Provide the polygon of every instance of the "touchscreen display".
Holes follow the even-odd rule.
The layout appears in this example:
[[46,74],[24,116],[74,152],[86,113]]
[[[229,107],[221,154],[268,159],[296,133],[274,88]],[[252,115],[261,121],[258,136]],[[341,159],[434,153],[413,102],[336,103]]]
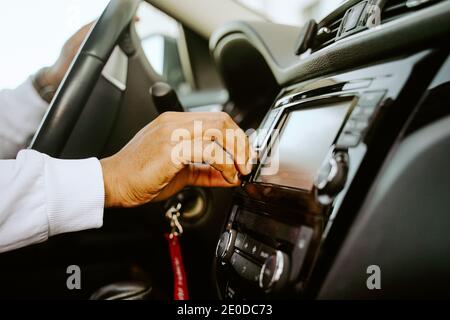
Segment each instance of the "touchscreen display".
[[330,147],[334,141],[352,103],[351,101],[345,101],[336,103],[321,107],[293,111],[287,114],[287,117],[277,138],[275,138],[271,148],[264,158],[254,181],[257,182],[284,186],[306,190],[311,190],[313,186],[315,176],[326,156]]

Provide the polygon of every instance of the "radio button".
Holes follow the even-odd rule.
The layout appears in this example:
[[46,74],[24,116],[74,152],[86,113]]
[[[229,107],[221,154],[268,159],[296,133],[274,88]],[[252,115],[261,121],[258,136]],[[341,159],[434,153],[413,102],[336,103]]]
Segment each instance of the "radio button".
[[239,249],[242,250],[243,246],[246,236],[245,234],[239,233],[238,233],[236,237],[235,243],[234,246]]
[[358,104],[360,106],[364,108],[368,107],[369,108],[373,108],[377,106],[385,95],[385,91],[375,91],[371,92],[364,92],[359,99]]
[[235,290],[231,288],[229,284],[228,283],[226,290],[226,295],[228,299],[234,299],[236,298],[236,294]]
[[365,107],[365,108],[358,106],[356,106],[352,112],[350,118],[350,120],[359,121],[368,121],[371,117],[375,108]]
[[375,106],[371,107],[368,106],[364,107],[357,105],[354,109],[352,113],[350,118],[353,119],[364,119],[368,120],[372,115],[375,109]]
[[264,261],[272,255],[275,254],[275,250],[265,245],[261,245],[261,247],[258,253],[257,258],[258,259],[262,261]]
[[299,236],[296,244],[292,252],[291,266],[291,272],[289,280],[294,282],[298,277],[302,270],[306,259],[306,255],[308,251],[310,244],[314,234],[314,232],[312,228],[306,226],[302,226],[300,230]]
[[340,135],[340,136],[336,144],[336,147],[341,148],[345,148],[354,147],[358,145],[361,139],[361,135],[355,132],[345,132]]
[[251,238],[247,236],[244,241],[242,246],[242,250],[245,252],[254,256],[258,256],[257,255],[260,250],[260,248],[261,244]]
[[236,272],[243,278],[253,282],[258,282],[261,271],[261,268],[252,262],[248,260],[239,254],[235,252],[232,256],[231,259],[231,264]]
[[361,132],[362,131],[366,130],[368,128],[369,124],[370,123],[366,120],[360,120],[356,122],[355,130],[356,128],[356,130]]
[[350,118],[345,125],[344,130],[342,131],[346,132],[350,132],[356,130],[357,122],[357,121],[351,118]]
[[344,134],[351,133],[349,134],[357,135],[361,134],[369,127],[369,123],[368,119],[360,118],[355,118],[352,116],[347,122],[343,130]]

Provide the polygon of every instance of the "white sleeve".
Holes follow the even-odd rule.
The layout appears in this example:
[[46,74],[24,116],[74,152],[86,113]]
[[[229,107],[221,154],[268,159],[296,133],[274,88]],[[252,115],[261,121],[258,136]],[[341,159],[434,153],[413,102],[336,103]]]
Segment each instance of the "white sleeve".
[[102,171],[99,160],[95,158],[80,160],[61,160],[53,158],[33,150],[24,150],[19,152],[16,160],[0,160],[0,253],[47,240],[49,237],[57,234],[101,227],[103,223],[104,189]]
[[38,94],[33,87],[31,78],[30,78],[14,90],[0,90],[0,159],[10,159],[15,158],[17,152],[27,146],[39,126],[48,107],[48,105]]

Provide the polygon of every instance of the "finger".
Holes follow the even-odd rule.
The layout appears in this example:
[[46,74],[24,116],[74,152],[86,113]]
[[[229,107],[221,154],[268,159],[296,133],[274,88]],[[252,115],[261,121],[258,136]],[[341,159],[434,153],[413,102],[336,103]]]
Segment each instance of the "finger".
[[226,150],[233,150],[232,154],[235,160],[235,162],[241,174],[245,175],[250,174],[251,170],[251,164],[249,164],[250,154],[250,143],[248,138],[241,128],[239,128],[232,131],[228,130],[226,138]]
[[228,182],[233,184],[238,182],[238,172],[231,156],[218,144],[212,141],[194,140],[185,140],[177,145],[177,150],[175,154],[181,159],[175,162],[184,165],[196,163],[200,163],[207,164],[219,171]]
[[237,170],[234,162],[232,157],[229,153],[224,150],[222,146],[215,142],[208,141],[204,143],[203,154],[203,163],[208,164],[212,167],[219,171],[227,181],[231,184],[237,183],[239,179]]
[[189,184],[189,180],[190,176],[189,166],[186,166],[185,168],[178,172],[175,176],[159,193],[155,198],[154,201],[160,201],[165,200],[169,198],[180,191],[187,185]]
[[89,33],[95,22],[96,21],[92,21],[79,29],[69,38],[65,44],[65,46],[69,52],[71,54],[75,54],[79,47],[86,37],[88,33]]
[[79,38],[84,38],[90,30],[96,21],[97,20],[95,20],[88,23],[79,29],[76,33],[76,34],[78,37]]
[[183,168],[158,195],[153,201],[160,201],[165,200],[182,190],[187,185],[201,187],[234,187],[239,185],[240,181],[231,184],[223,177],[222,173],[209,165],[201,164],[191,164]]
[[233,187],[238,186],[240,182],[238,181],[234,183],[229,183],[223,176],[219,171],[212,167],[207,165],[197,165],[193,164],[187,168],[190,176],[188,184],[192,186],[205,187]]
[[[245,175],[249,174],[251,171],[251,166],[249,163],[251,152],[251,145],[248,137],[240,127],[228,116],[226,119],[227,126],[234,129],[233,133],[235,137],[226,138],[226,150],[233,150],[233,154],[236,163],[241,173]],[[231,132],[230,130],[226,132]]]
[[[249,144],[248,139],[242,130],[238,129],[231,129],[229,128],[220,133],[221,134],[211,136],[209,135],[210,131],[205,135],[205,140],[208,140],[216,142],[219,145],[228,153],[233,160],[237,169],[238,169],[241,174],[246,175],[250,173],[250,169],[247,165],[250,153],[249,148]],[[223,139],[223,135],[225,136]]]
[[206,119],[203,130],[204,140],[214,141],[220,145],[230,154],[234,161],[237,168],[241,174],[246,175],[251,172],[251,164],[249,164],[249,160],[251,152],[250,150],[251,146],[248,138],[244,132],[231,118],[231,117],[224,113],[210,113],[206,115]]
[[[240,173],[247,176],[251,171],[251,164],[249,160],[251,156],[251,146],[248,138],[244,132],[239,127],[226,113],[210,112],[205,113],[183,113],[183,119],[178,123],[178,127],[186,128],[189,132],[192,140],[196,140],[213,141],[219,144],[225,150],[229,153]],[[169,118],[175,113],[165,113]],[[158,119],[164,119],[163,116]]]

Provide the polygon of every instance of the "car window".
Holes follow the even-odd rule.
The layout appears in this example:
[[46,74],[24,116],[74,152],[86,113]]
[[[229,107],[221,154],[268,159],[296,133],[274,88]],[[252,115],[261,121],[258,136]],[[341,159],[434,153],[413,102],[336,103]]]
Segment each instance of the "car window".
[[[110,0],[22,0],[20,1],[0,1],[0,11],[2,15],[0,22],[0,39],[9,46],[3,46],[0,58],[0,89],[13,88],[19,85],[29,76],[43,67],[48,66],[55,62],[65,41],[83,25],[96,19],[103,11]],[[191,87],[186,80],[179,57],[178,43],[179,33],[179,26],[177,21],[145,2],[142,2],[137,13],[140,20],[136,25],[137,31],[142,41],[142,47],[152,67],[181,94],[191,92]]]
[[303,25],[308,19],[315,19],[318,21],[323,18],[334,9],[344,2],[344,0],[282,0],[284,1],[276,0],[234,0],[237,2],[265,16],[270,20],[278,23],[294,25]]
[[0,89],[7,88],[14,88],[26,79],[29,75],[34,73],[44,66],[48,66],[55,62],[64,43],[71,35],[83,25],[97,18],[102,13],[109,0],[20,0],[18,1],[0,1],[0,11],[2,15],[0,22],[0,38],[2,42],[2,47],[0,57]]
[[183,69],[180,57],[179,39],[180,35],[180,29],[179,24],[176,20],[159,10],[145,2],[142,2],[138,10],[137,14],[139,21],[136,25],[137,32],[141,40],[141,45],[148,60],[155,71],[159,74],[180,94],[185,94],[191,92],[191,86],[186,79]]

